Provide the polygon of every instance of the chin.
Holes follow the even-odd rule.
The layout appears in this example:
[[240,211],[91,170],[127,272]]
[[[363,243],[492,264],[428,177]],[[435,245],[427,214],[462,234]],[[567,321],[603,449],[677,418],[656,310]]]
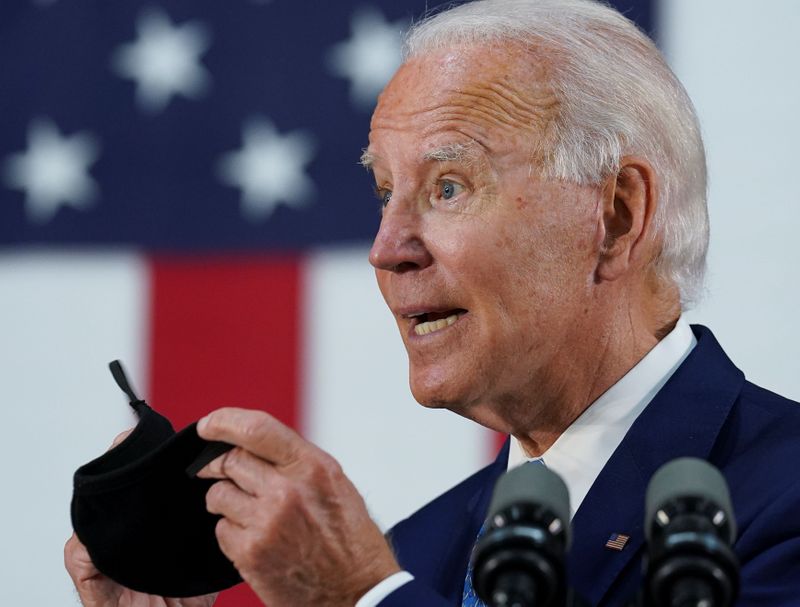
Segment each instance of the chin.
[[427,408],[435,409],[448,408],[449,401],[440,394],[437,394],[438,390],[432,390],[428,388],[421,388],[413,382],[411,384],[411,391],[414,398],[418,403]]
[[483,403],[479,399],[469,398],[465,395],[458,395],[440,390],[436,391],[420,391],[412,388],[412,393],[416,401],[426,408],[434,410],[443,409],[448,410],[455,414],[472,421],[492,430],[505,433],[509,432],[502,420],[498,419],[496,414],[488,403]]
[[448,409],[463,415],[466,404],[469,400],[465,386],[459,384],[451,378],[444,377],[440,374],[426,374],[412,373],[410,380],[410,386],[412,394],[416,401],[427,408],[436,409]]

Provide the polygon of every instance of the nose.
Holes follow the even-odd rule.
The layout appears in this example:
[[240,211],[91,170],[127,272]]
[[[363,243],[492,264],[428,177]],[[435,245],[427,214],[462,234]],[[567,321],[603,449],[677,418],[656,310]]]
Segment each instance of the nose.
[[369,256],[370,263],[377,269],[400,273],[415,270],[423,269],[431,264],[433,259],[420,233],[420,214],[390,204],[385,209],[378,232],[374,240]]

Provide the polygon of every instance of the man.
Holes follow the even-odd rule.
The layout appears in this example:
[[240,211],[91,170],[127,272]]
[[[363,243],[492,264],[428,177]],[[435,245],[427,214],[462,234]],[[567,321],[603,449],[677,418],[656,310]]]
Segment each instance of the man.
[[[704,152],[691,102],[650,41],[616,11],[587,0],[484,0],[448,10],[416,26],[409,37],[405,61],[380,98],[371,125],[370,144],[362,159],[374,174],[384,216],[370,255],[382,294],[395,317],[409,356],[411,389],[424,406],[446,408],[513,437],[496,462],[395,527],[386,543],[357,493],[334,460],[264,413],[223,408],[199,422],[200,435],[238,446],[203,469],[202,476],[222,479],[207,493],[208,510],[222,516],[216,531],[221,548],[266,605],[435,606],[473,604],[466,563],[482,522],[494,481],[507,466],[536,457],[564,477],[572,495],[574,542],[568,561],[569,582],[594,605],[622,605],[639,586],[644,487],[657,466],[683,454],[706,458],[722,469],[729,482],[741,533],[735,549],[742,563],[741,605],[794,605],[800,593],[799,483],[790,466],[799,456],[800,411],[795,404],[747,383],[705,328],[689,329],[680,313],[701,287],[707,240]],[[66,563],[85,605],[211,605],[214,596],[171,602],[130,593],[98,573],[74,538],[66,546]],[[604,544],[614,531],[631,536],[623,550],[611,551]]]

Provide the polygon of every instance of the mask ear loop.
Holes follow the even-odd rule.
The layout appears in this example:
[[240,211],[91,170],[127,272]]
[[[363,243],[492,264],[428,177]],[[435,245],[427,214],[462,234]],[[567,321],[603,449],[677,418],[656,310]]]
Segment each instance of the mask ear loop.
[[131,406],[140,418],[149,407],[145,401],[138,398],[131,386],[129,381],[119,360],[115,360],[109,363],[109,368],[115,381],[122,391],[126,394],[129,399]]
[[[150,409],[146,402],[137,397],[128,380],[120,361],[116,359],[108,364],[113,377],[120,388],[128,397],[131,405],[140,417],[144,414],[146,410]],[[215,459],[233,448],[233,445],[219,441],[208,442],[199,454],[186,469],[186,473],[191,477],[195,477],[198,472],[206,465]]]

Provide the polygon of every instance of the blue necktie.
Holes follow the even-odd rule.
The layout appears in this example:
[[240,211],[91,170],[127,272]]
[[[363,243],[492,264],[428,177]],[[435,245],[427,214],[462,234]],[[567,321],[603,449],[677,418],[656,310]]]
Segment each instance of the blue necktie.
[[[485,603],[476,595],[472,582],[473,572],[472,563],[470,559],[464,584],[462,599],[462,607],[486,607]],[[486,522],[484,522],[476,538],[476,543],[486,531]],[[544,461],[541,459],[529,461],[528,464],[537,464],[544,465]]]

